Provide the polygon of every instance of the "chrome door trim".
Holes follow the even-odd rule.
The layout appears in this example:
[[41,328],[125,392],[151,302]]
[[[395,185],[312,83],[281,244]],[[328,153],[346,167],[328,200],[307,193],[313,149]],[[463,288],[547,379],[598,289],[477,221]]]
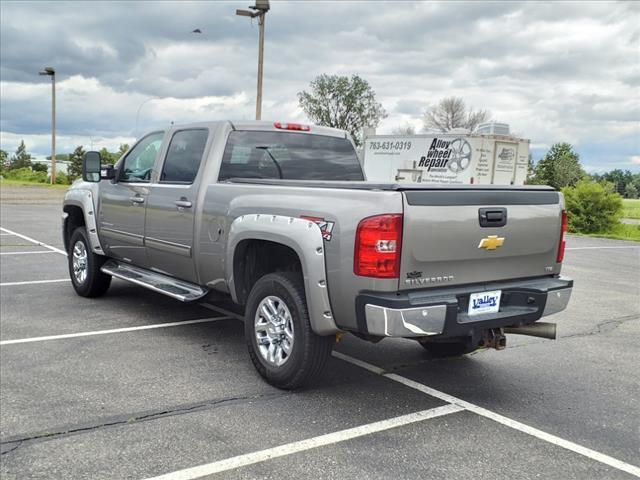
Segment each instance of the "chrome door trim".
[[101,233],[106,236],[117,240],[126,241],[130,242],[137,246],[144,246],[144,236],[136,234],[106,227],[102,226],[100,229]]
[[150,237],[145,237],[144,242],[145,246],[158,250],[179,255],[186,257],[191,258],[192,247],[190,246],[154,238]]

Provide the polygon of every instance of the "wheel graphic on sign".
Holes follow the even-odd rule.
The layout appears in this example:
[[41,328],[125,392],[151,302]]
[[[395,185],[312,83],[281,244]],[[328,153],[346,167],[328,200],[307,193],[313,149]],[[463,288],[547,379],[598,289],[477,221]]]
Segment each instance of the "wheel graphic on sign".
[[450,148],[451,150],[451,158],[448,164],[448,167],[452,172],[457,173],[461,172],[467,169],[471,162],[471,154],[472,152],[470,144],[464,139],[459,138],[452,141]]

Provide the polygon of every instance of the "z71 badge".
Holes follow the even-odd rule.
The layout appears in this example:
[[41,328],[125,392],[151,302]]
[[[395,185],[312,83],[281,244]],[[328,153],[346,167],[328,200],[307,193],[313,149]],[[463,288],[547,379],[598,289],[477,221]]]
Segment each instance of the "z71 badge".
[[308,216],[301,216],[301,218],[314,222],[318,225],[322,234],[323,240],[330,241],[332,237],[332,233],[334,226],[335,222],[325,220],[324,218]]

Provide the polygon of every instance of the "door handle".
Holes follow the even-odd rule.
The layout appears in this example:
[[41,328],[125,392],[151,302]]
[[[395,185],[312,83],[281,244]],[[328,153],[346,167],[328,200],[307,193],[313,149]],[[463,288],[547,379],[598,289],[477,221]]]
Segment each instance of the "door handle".
[[185,200],[178,200],[174,202],[176,206],[177,206],[180,208],[188,208],[192,207],[192,202]]
[[141,204],[145,201],[144,197],[136,196],[132,196],[134,197],[130,197],[130,201],[137,204]]

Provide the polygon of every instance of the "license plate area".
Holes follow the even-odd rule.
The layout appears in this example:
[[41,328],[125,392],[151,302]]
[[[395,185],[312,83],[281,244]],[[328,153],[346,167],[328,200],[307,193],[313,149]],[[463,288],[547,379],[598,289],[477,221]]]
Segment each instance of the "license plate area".
[[469,317],[485,314],[498,313],[500,306],[501,290],[497,290],[495,291],[489,291],[470,294],[469,299],[468,311],[467,313]]

